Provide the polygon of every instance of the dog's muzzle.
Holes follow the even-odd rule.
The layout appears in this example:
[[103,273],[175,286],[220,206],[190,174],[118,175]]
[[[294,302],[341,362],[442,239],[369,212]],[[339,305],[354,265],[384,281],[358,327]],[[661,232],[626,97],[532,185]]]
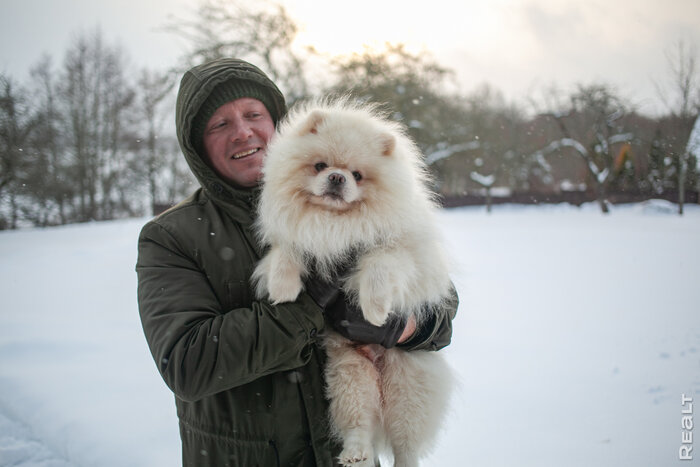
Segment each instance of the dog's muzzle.
[[345,176],[341,173],[337,172],[334,172],[328,175],[328,181],[329,187],[341,187],[345,184],[346,180]]
[[328,175],[326,185],[325,194],[331,196],[335,198],[342,198],[343,191],[345,187],[346,183],[346,177],[341,173],[337,172],[333,172]]

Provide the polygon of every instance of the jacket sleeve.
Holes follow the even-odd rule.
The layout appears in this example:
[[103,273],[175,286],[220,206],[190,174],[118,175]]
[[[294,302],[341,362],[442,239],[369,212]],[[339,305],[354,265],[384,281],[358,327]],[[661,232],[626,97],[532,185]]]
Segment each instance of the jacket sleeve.
[[410,351],[417,350],[429,350],[436,351],[445,347],[450,344],[452,335],[452,323],[457,311],[459,300],[456,290],[452,285],[450,296],[439,305],[437,305],[427,319],[418,325],[418,328],[412,337],[397,346],[399,348]]
[[254,302],[251,308],[223,310],[204,272],[200,270],[194,260],[185,254],[171,234],[158,224],[152,222],[143,227],[139,240],[137,266],[139,311],[147,342],[161,374],[169,388],[181,399],[192,401],[244,384],[271,373],[297,368],[308,362],[318,332],[323,328],[324,322],[321,309],[305,293],[295,302],[273,306],[266,302]]

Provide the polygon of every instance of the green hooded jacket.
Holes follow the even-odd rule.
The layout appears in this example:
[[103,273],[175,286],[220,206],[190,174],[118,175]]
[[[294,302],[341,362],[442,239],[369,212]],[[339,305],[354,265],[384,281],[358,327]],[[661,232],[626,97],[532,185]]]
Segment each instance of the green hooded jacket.
[[[193,69],[183,76],[176,109],[177,134],[185,158],[202,187],[185,200],[146,224],[139,237],[137,266],[139,310],[145,335],[156,364],[165,382],[174,394],[180,426],[184,466],[333,466],[341,447],[329,434],[323,376],[325,356],[317,337],[324,327],[323,311],[303,292],[296,302],[276,305],[256,300],[248,278],[263,253],[252,230],[255,202],[258,190],[243,190],[227,184],[200,158],[189,139],[193,117],[216,84],[231,79],[253,80],[281,96],[273,83],[257,68],[243,61],[226,59]],[[451,322],[457,307],[456,293],[452,301],[402,346],[409,350],[436,350],[448,344],[451,337]],[[284,102],[281,98],[279,114],[285,113]]]

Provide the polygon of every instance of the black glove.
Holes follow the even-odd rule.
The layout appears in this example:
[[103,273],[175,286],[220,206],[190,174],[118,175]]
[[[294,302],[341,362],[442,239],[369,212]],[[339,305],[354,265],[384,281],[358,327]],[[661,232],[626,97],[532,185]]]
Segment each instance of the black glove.
[[342,336],[354,342],[362,344],[379,344],[386,348],[391,348],[396,345],[406,326],[406,319],[393,313],[382,326],[376,326],[365,320],[360,308],[348,300],[341,291],[334,302],[326,307],[325,313],[326,323]]
[[337,279],[328,281],[317,276],[313,276],[306,281],[305,286],[307,294],[310,296],[319,307],[325,310],[328,305],[335,302],[338,298],[341,292],[340,289],[340,281]]
[[325,310],[329,305],[336,302],[341,292],[341,285],[355,261],[354,256],[350,255],[346,260],[336,265],[336,269],[332,272],[331,277],[323,278],[313,268],[310,273],[309,277],[305,282],[305,289],[307,293],[319,307]]

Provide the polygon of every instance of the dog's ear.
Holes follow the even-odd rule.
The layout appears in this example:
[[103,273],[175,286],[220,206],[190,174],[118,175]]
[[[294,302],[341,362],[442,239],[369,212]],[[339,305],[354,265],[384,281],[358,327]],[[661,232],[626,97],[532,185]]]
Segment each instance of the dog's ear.
[[322,110],[316,109],[311,112],[302,126],[299,132],[299,136],[303,136],[309,134],[317,134],[318,128],[325,118],[326,114]]
[[382,155],[387,156],[391,155],[394,151],[396,144],[396,140],[394,136],[388,133],[383,133],[380,137],[380,142],[382,150]]

